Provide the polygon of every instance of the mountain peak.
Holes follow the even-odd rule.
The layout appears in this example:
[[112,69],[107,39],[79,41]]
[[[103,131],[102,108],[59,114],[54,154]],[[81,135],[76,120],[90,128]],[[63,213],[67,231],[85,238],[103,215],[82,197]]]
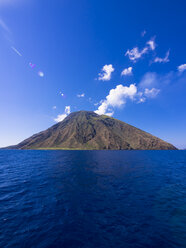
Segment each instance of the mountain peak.
[[56,124],[48,129],[44,131],[34,135],[15,146],[9,148],[13,149],[66,149],[101,150],[105,149],[118,150],[130,150],[134,149],[143,150],[163,150],[176,149],[174,146],[156,137],[137,128],[126,123],[105,115],[99,115],[94,112],[90,111],[78,111],[70,114],[62,121]]

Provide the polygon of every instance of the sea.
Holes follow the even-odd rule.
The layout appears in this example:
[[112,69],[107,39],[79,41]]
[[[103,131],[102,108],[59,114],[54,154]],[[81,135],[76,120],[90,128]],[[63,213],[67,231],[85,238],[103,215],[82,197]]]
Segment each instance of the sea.
[[0,150],[0,248],[25,248],[51,248],[55,247],[66,248],[110,248],[186,248],[186,151],[68,151],[56,150],[45,151],[31,150],[27,151],[19,150]]

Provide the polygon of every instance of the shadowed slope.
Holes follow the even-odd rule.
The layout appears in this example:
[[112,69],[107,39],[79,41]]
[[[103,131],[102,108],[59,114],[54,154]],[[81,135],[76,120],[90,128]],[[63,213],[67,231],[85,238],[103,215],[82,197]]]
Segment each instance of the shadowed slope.
[[100,116],[93,112],[87,111],[80,111],[72,113],[62,121],[48,129],[32,136],[15,146],[10,147],[8,148],[15,149],[40,149],[44,148],[57,149],[101,149],[109,149],[116,150],[121,149],[128,150],[132,149],[147,150],[163,150],[176,149],[174,146],[152,135],[134,127],[126,123],[110,117],[103,115]]

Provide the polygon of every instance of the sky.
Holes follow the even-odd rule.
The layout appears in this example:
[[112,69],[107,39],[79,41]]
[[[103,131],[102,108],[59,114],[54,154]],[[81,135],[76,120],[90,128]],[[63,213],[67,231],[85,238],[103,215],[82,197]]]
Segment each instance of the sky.
[[0,125],[0,147],[16,144],[36,133],[44,130],[63,119],[72,112],[82,110],[94,111],[98,114],[105,114],[121,120],[150,133],[180,148],[186,148],[186,51],[185,47],[186,41],[186,2],[182,0],[168,0],[146,1],[132,0],[128,1],[118,0],[78,0],[0,0],[0,114],[1,118]]

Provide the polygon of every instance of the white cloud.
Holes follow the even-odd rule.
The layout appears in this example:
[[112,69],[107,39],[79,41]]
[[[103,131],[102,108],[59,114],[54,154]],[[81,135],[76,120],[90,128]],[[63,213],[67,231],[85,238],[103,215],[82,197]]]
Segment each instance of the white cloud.
[[134,62],[135,62],[139,59],[145,54],[149,52],[151,49],[152,51],[155,50],[156,46],[154,39],[156,38],[150,38],[152,39],[147,42],[145,47],[140,51],[138,47],[134,47],[134,48],[130,50],[128,49],[126,53],[125,54],[126,57],[128,54],[129,59]]
[[145,96],[150,98],[154,98],[159,94],[160,90],[160,89],[153,88],[151,89],[146,88],[144,94]]
[[147,98],[156,98],[157,94],[158,95],[160,91],[161,90],[156,88],[152,88],[150,89],[146,88],[144,89],[140,89],[143,91],[138,92],[135,97],[135,101],[136,100],[138,104],[141,103],[142,103],[146,102]]
[[112,64],[108,65],[103,66],[102,71],[102,72],[97,75],[99,75],[98,80],[107,81],[111,79],[111,75],[114,70],[113,66],[112,65]]
[[165,75],[158,75],[157,73],[153,72],[147,72],[142,78],[139,84],[138,85],[139,92],[138,93],[138,103],[142,103],[146,101],[147,98],[154,98],[159,94],[160,90],[159,88],[161,88],[165,86],[165,85],[169,83],[172,77],[170,73]]
[[166,63],[170,61],[169,58],[170,51],[168,50],[164,58],[157,57],[154,59],[154,63]]
[[105,115],[112,117],[114,113],[114,111],[110,112],[105,113]]
[[138,99],[137,103],[144,103],[146,100],[145,96],[144,98],[144,93],[141,91],[137,93],[137,97]]
[[71,113],[70,108],[70,106],[66,106],[65,108],[65,112],[66,114],[70,114]]
[[174,81],[177,82],[179,78],[178,75],[179,77],[178,73],[172,72],[170,72],[166,74],[158,74],[154,72],[147,72],[142,78],[139,84],[138,85],[138,89],[139,89],[141,94],[139,97],[143,99],[144,98],[156,98],[160,91],[166,90]]
[[131,67],[127,67],[129,68],[124,69],[121,74],[122,75],[132,75],[132,69],[134,68]]
[[131,100],[136,103],[138,104],[140,103],[144,103],[147,99],[151,99],[156,98],[162,89],[166,89],[169,84],[174,80],[174,77],[177,81],[178,75],[178,74],[171,72],[164,75],[160,75],[154,72],[147,72],[142,78],[140,82],[137,87],[134,83],[129,86],[117,85],[116,88],[110,90],[109,94],[107,95],[105,99],[100,101],[100,104],[98,108],[95,112],[96,113],[100,115],[104,114],[107,115],[112,116],[114,113],[114,108],[118,108],[125,105],[127,101],[127,100]]
[[81,93],[83,94],[77,94],[77,97],[81,98],[85,96],[85,93]]
[[186,70],[186,64],[183,64],[177,67],[177,68],[179,72],[182,72]]
[[158,88],[163,89],[161,88],[169,87],[167,86],[174,83],[172,82],[176,82],[182,80],[182,77],[180,77],[179,73],[172,71],[168,72],[170,73],[163,74],[159,74],[155,72],[147,72],[142,78],[139,84],[138,85],[140,89],[144,90],[146,88],[150,89],[154,88]]
[[142,88],[151,88],[157,85],[158,80],[158,76],[157,73],[153,72],[147,72],[142,78],[142,79],[139,84],[139,87]]
[[129,87],[121,85],[117,85],[115,89],[111,89],[108,96],[107,95],[106,99],[101,101],[101,104],[95,112],[96,113],[100,115],[105,114],[111,116],[115,113],[113,112],[106,112],[110,109],[109,108],[119,107],[126,104],[126,101],[129,97],[129,99],[133,99],[137,92],[137,87],[133,84],[132,83]]
[[140,52],[138,47],[134,47],[134,48],[130,50],[127,50],[126,54],[125,52],[125,56],[129,55],[128,56],[130,60],[135,62],[136,60],[142,57],[142,55],[148,52],[148,48],[147,47],[143,48]]
[[56,122],[60,122],[66,118],[67,116],[67,114],[61,114],[57,116],[58,117],[53,120]]
[[141,97],[137,103],[143,103],[147,100],[146,99],[145,97]]
[[155,38],[150,38],[152,39],[148,41],[147,44],[147,46],[148,44],[151,50],[155,50],[156,46],[155,41],[154,42]]
[[58,108],[55,106],[53,106],[54,111],[56,109]]
[[70,106],[66,106],[65,109],[64,113],[63,114],[59,114],[54,120],[56,122],[60,122],[66,118],[71,112],[70,110]]

